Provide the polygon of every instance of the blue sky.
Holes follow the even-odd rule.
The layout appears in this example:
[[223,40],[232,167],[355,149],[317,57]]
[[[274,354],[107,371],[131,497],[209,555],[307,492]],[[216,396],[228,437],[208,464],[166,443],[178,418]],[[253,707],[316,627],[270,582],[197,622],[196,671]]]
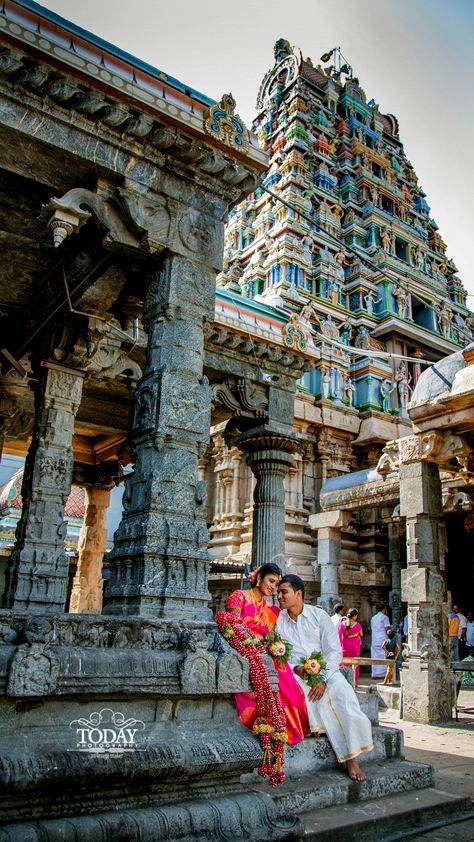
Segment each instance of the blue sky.
[[253,117],[256,96],[262,76],[273,64],[273,44],[283,36],[316,62],[323,52],[339,45],[369,97],[378,101],[381,110],[397,115],[402,139],[448,246],[448,255],[454,259],[474,305],[474,269],[473,250],[474,192],[472,92],[474,88],[474,0],[329,0],[243,0],[237,3],[226,0],[134,0],[133,4],[119,0],[46,0],[45,6],[217,100],[230,90],[236,99],[238,112],[250,126]]

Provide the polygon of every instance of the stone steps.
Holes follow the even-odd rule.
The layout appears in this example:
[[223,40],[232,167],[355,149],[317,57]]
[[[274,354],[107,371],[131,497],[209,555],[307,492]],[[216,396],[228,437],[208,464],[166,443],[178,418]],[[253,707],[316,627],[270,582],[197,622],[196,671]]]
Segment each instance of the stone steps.
[[[352,789],[347,803],[323,809],[315,809],[299,814],[304,828],[302,839],[321,842],[365,842],[394,842],[402,832],[408,833],[410,838],[422,831],[423,825],[430,825],[444,819],[453,819],[470,809],[470,801],[467,797],[454,795],[432,788],[389,794],[365,800],[363,796],[371,787],[364,789],[365,785],[352,785],[361,787],[359,793]],[[444,830],[444,839],[450,839],[450,830],[448,825]]]
[[[288,780],[299,780],[304,776],[311,775],[322,770],[335,770],[337,766],[336,758],[326,737],[311,737],[296,746],[289,746],[285,748],[285,773]],[[362,761],[364,765],[368,762],[381,761],[387,761],[395,758],[402,759],[404,755],[403,733],[400,729],[377,726],[373,726],[372,730],[374,747],[372,751],[365,753]],[[256,770],[240,777],[243,784],[261,781]]]
[[[364,842],[380,842],[404,828],[419,827],[448,816],[455,817],[470,807],[469,799],[440,792],[434,788],[433,768],[429,766],[404,760],[403,734],[399,729],[374,726],[373,730],[374,750],[362,756],[361,763],[369,778],[363,783],[352,782],[345,772],[337,768],[335,758],[327,738],[307,739],[301,745],[287,748],[285,758],[286,783],[272,791],[272,797],[281,818],[299,817],[301,838],[333,842],[359,842],[362,835]],[[254,775],[245,775],[245,784],[256,793],[268,792],[268,784]],[[288,835],[287,840],[294,839],[295,835]]]
[[[337,805],[381,799],[396,792],[405,792],[427,788],[433,786],[433,769],[429,766],[398,759],[390,761],[373,761],[363,765],[369,779],[362,783],[352,782],[345,772],[336,769],[332,770],[326,769],[293,780],[289,779],[272,793],[273,799],[278,805],[280,815],[302,815],[314,810],[321,811]],[[268,785],[263,783],[254,789],[264,792]]]

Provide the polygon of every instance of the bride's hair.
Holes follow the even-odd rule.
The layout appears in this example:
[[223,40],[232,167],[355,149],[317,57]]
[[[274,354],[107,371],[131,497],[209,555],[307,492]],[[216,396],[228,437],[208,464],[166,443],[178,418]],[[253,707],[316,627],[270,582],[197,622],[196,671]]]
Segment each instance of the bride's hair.
[[251,587],[255,587],[257,583],[259,577],[263,580],[265,576],[272,574],[277,576],[281,578],[282,574],[280,568],[276,564],[270,563],[266,563],[259,567],[254,569],[251,573],[250,578],[250,583]]

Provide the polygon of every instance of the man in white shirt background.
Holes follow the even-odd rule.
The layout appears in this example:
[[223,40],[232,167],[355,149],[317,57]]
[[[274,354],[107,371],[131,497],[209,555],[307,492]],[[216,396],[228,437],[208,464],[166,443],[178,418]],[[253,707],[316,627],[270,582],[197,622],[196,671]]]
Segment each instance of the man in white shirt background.
[[[275,628],[282,638],[293,646],[290,664],[298,682],[305,692],[308,715],[311,732],[317,734],[326,733],[339,762],[343,764],[350,778],[355,781],[364,781],[366,776],[356,759],[360,754],[373,748],[371,724],[360,708],[356,694],[339,670],[342,657],[342,652],[338,636],[331,617],[321,608],[304,603],[305,583],[297,575],[287,574],[279,581],[278,598],[281,611]],[[309,658],[314,652],[322,652],[326,668],[320,673],[324,681],[311,688],[305,680],[300,658]]]
[[331,618],[332,621],[337,632],[341,622],[345,615],[345,609],[343,603],[336,603],[334,606],[334,612]]
[[[376,659],[381,659],[385,658],[385,653],[382,646],[386,638],[386,632],[390,625],[390,621],[388,615],[388,609],[385,604],[377,605],[377,612],[371,619],[370,623],[371,631],[371,658]],[[384,678],[386,671],[385,665],[372,665],[371,672],[373,678]]]
[[466,645],[468,649],[468,655],[474,656],[474,619],[472,613],[468,612],[466,616],[467,621],[466,634]]

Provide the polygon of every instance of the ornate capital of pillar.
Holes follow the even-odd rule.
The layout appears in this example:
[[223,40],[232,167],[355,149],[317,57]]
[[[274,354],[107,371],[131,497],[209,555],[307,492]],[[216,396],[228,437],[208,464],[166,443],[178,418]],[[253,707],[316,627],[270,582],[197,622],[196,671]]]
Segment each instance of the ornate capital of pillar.
[[238,435],[228,437],[228,445],[236,446],[246,453],[246,460],[255,477],[252,547],[252,566],[256,567],[266,562],[273,562],[283,568],[285,564],[285,496],[284,479],[293,461],[293,454],[303,449],[304,437],[282,424],[273,423],[260,426]]
[[283,425],[274,423],[259,426],[240,434],[229,436],[228,446],[234,445],[247,454],[247,461],[250,466],[258,460],[263,452],[275,452],[283,462],[288,456],[288,467],[292,462],[294,454],[302,451],[306,440],[304,436]]
[[118,461],[107,461],[96,465],[75,464],[73,471],[73,483],[81,487],[94,487],[110,489],[119,484],[123,477],[123,472],[122,467]]

